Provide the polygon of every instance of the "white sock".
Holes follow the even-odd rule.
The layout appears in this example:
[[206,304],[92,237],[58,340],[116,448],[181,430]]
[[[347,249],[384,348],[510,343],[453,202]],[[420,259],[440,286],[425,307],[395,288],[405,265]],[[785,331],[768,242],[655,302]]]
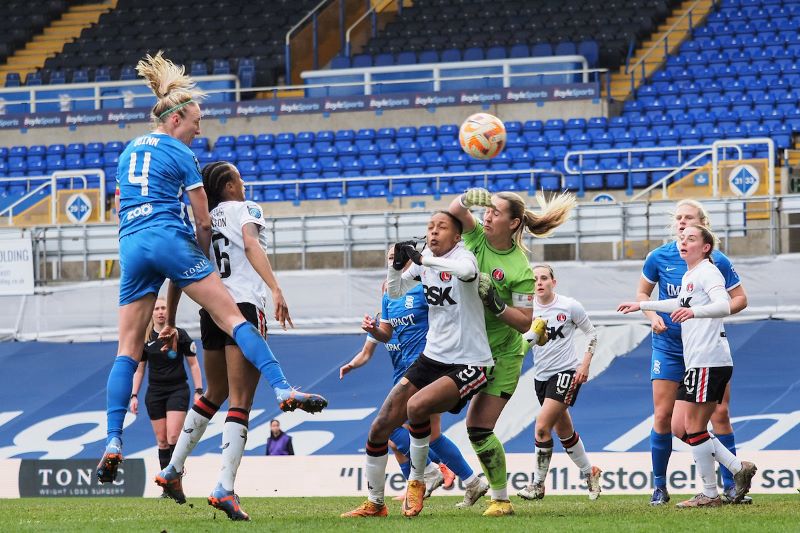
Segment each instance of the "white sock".
[[509,499],[508,494],[507,485],[500,489],[496,489],[490,488],[491,495],[491,499],[496,500],[503,500],[508,501]]
[[716,472],[714,454],[714,445],[710,439],[702,443],[691,446],[693,457],[698,469],[703,485],[702,493],[711,498],[717,497],[718,495]]
[[553,451],[553,441],[552,440],[542,443],[537,442],[537,444],[549,444],[549,446],[540,447],[539,445],[535,446],[535,450],[536,466],[534,472],[534,483],[541,483],[545,480],[551,460]]
[[742,468],[741,460],[727,449],[716,437],[712,435],[711,438],[714,448],[714,455],[716,460],[723,466],[734,474],[738,473]]
[[409,456],[411,464],[411,470],[409,480],[424,481],[424,476],[429,448],[430,435],[420,438],[416,438],[411,434],[410,441],[410,451]]
[[561,439],[562,444],[571,440],[577,437],[577,442],[570,447],[564,446],[566,452],[575,465],[578,467],[584,476],[591,474],[592,466],[584,447],[583,443],[578,434],[574,432],[573,436],[568,439]]
[[248,433],[248,427],[239,422],[230,421],[230,414],[228,420],[224,423],[222,435],[222,465],[219,478],[219,482],[226,491],[233,491],[236,476],[244,451]]
[[210,419],[191,409],[187,413],[182,430],[175,447],[170,463],[175,469],[179,473],[183,471],[185,460],[200,441],[210,421]]
[[465,479],[462,479],[462,483],[466,486],[471,486],[478,481],[478,477],[474,473]]
[[380,456],[366,455],[366,472],[368,491],[368,500],[380,506],[384,504],[384,496],[386,476],[386,468],[388,461],[388,452]]

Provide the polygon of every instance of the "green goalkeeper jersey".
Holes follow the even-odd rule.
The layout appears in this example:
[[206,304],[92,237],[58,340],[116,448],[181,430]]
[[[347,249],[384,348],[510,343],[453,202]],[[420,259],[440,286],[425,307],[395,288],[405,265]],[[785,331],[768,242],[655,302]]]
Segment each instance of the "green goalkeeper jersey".
[[[480,272],[490,275],[498,295],[508,305],[518,308],[533,308],[534,279],[532,269],[524,251],[515,244],[509,249],[500,251],[491,247],[487,241],[482,223],[477,220],[473,230],[461,236],[466,246],[476,256]],[[504,323],[492,313],[484,309],[486,327],[489,344],[494,357],[505,355],[524,355],[529,349],[520,332]]]

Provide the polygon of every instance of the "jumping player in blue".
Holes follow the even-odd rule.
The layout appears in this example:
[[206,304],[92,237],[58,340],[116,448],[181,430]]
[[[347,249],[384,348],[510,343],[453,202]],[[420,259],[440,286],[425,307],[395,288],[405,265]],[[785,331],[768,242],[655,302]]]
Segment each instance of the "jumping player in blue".
[[[672,450],[672,438],[671,421],[674,416],[682,420],[685,415],[676,405],[676,394],[685,372],[680,324],[673,323],[668,313],[644,312],[651,322],[653,351],[651,369],[654,410],[654,425],[650,437],[651,451],[655,488],[650,505],[664,505],[670,500],[666,483],[667,466]],[[681,234],[687,226],[700,224],[709,227],[708,216],[701,203],[693,200],[682,200],[676,204],[674,223],[677,239],[656,248],[646,258],[638,288],[637,300],[648,300],[657,283],[659,287],[659,301],[677,297],[681,287],[681,280],[687,270],[686,263],[680,256],[677,244]],[[725,281],[725,287],[731,298],[730,306],[732,315],[747,307],[747,298],[739,277],[727,256],[715,249],[712,254],[713,263],[721,272]],[[730,388],[728,383],[722,402],[718,405],[711,418],[714,434],[725,447],[735,454],[735,439],[729,416]],[[732,503],[735,495],[735,482],[730,471],[721,466],[720,471],[723,481],[723,498]],[[747,497],[738,503],[751,503],[751,499]]]
[[[122,428],[132,389],[132,380],[142,354],[145,333],[158,292],[165,279],[170,278],[168,304],[176,307],[182,290],[208,311],[216,324],[235,340],[247,358],[271,384],[283,410],[301,409],[311,412],[321,411],[328,403],[322,396],[298,392],[290,386],[269,347],[253,325],[246,321],[203,251],[210,249],[211,227],[207,201],[197,160],[189,147],[193,138],[200,133],[201,112],[198,102],[204,95],[184,72],[184,68],[175,65],[160,53],[147,57],[136,65],[139,75],[145,78],[158,99],[152,112],[155,130],[131,141],[120,157],[117,178],[119,193],[120,244],[119,347],[107,384],[107,439],[105,452],[95,472],[101,483],[114,482],[122,457]],[[175,325],[168,322],[159,336],[167,348],[177,340]],[[185,189],[188,193],[196,225],[196,238],[181,198]]]
[[[361,326],[368,334],[368,339],[386,343],[393,364],[393,386],[398,383],[425,348],[428,329],[428,303],[425,298],[423,285],[419,284],[400,297],[393,299],[384,291],[379,321],[366,314]],[[470,506],[488,491],[488,484],[476,476],[456,445],[447,437],[441,434],[441,418],[437,415],[432,420],[432,434],[428,458],[430,462],[443,464],[462,480],[467,490],[467,495],[459,507]],[[392,432],[390,440],[404,457],[410,457],[410,436],[408,430],[401,426]],[[434,465],[430,482],[426,471],[426,498],[445,481],[443,475]],[[363,350],[340,369],[340,377],[369,361]],[[408,480],[411,466],[408,460],[399,463],[402,472]],[[360,507],[354,511],[344,514],[350,516],[362,516],[365,510]],[[390,266],[394,259],[394,246],[386,255]]]

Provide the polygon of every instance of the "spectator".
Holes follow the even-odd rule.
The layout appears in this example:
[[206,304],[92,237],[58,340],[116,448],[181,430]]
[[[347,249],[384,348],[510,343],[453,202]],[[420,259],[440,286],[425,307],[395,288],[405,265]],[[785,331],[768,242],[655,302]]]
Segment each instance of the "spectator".
[[282,431],[278,420],[274,419],[271,422],[271,434],[266,443],[266,455],[294,455],[294,452],[292,442],[292,437]]

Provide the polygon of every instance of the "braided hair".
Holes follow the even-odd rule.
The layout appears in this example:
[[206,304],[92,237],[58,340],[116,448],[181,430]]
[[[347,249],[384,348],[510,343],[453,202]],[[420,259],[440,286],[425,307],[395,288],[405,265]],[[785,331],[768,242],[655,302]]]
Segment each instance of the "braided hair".
[[208,210],[211,211],[223,201],[222,197],[224,189],[228,182],[235,178],[235,167],[230,163],[226,161],[218,161],[207,164],[201,171],[204,188],[206,192],[208,201]]

